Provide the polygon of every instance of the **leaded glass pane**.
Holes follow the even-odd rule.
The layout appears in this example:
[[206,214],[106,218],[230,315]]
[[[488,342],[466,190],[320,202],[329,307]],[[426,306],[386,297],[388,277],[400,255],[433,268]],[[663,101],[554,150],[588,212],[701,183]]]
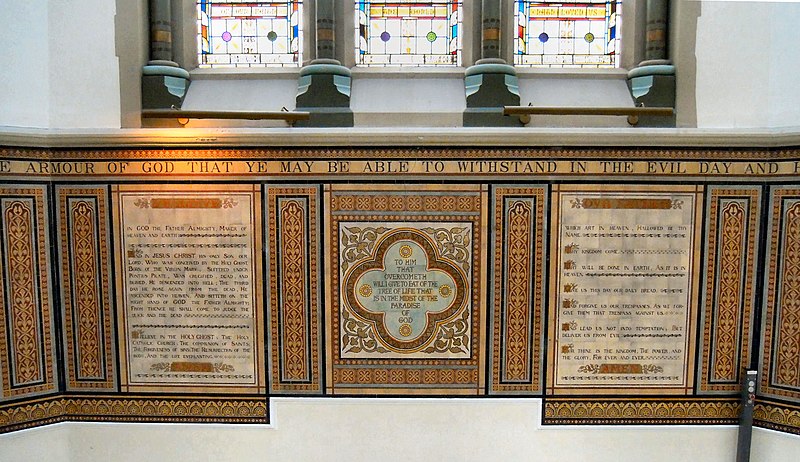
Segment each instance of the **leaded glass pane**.
[[302,0],[294,0],[263,2],[240,2],[228,0],[198,0],[197,6],[198,18],[198,59],[200,67],[234,67],[299,66],[302,61]]
[[608,68],[619,67],[620,53],[621,0],[607,0],[576,3],[567,3],[555,1],[533,1],[515,0],[516,31],[515,38],[515,64],[540,67],[583,68]]
[[461,1],[427,1],[396,0],[392,1],[355,1],[356,47],[356,61],[358,65],[377,66],[457,66],[461,64],[462,6]]

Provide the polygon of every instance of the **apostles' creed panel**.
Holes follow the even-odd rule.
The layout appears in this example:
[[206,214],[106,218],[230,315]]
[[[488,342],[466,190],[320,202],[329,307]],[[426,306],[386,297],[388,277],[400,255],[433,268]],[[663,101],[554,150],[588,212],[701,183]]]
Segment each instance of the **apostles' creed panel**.
[[800,402],[800,189],[772,187],[770,202],[770,219],[768,233],[767,267],[765,277],[765,285],[764,310],[762,318],[762,337],[761,382],[758,394]]
[[48,220],[46,192],[45,186],[25,186],[21,187],[0,187],[0,298],[2,302],[0,313],[0,373],[2,380],[0,399],[5,400],[45,393],[57,390],[54,368],[53,316],[50,290]]
[[267,188],[266,203],[268,238],[268,317],[270,388],[272,393],[321,393],[322,345],[321,315],[320,242],[320,213],[318,203],[320,191],[318,186],[272,186]]
[[378,388],[383,393],[478,393],[482,383],[483,357],[482,269],[485,258],[482,254],[482,234],[486,193],[475,187],[443,187],[415,185],[413,194],[408,188],[380,187],[359,188],[351,185],[343,188],[332,187],[326,196],[329,206],[326,228],[329,239],[326,251],[331,279],[328,295],[332,307],[329,325],[329,381],[333,392],[365,393]]
[[498,186],[493,189],[492,204],[492,259],[490,332],[492,336],[490,347],[491,367],[490,394],[523,394],[540,393],[542,389],[544,349],[544,287],[546,270],[545,266],[546,216],[547,188],[543,186],[525,187]]
[[564,185],[553,189],[553,225],[550,298],[549,363],[551,372],[548,377],[549,393],[632,394],[653,393],[690,394],[693,387],[694,332],[697,294],[699,211],[702,195],[701,187],[593,186]]
[[64,328],[65,367],[68,390],[116,390],[116,358],[110,285],[108,196],[106,187],[94,186],[61,186],[56,188],[58,205],[58,226],[61,302],[61,317]]
[[752,187],[721,186],[709,188],[706,208],[704,286],[700,324],[703,330],[700,340],[701,361],[698,365],[699,391],[703,393],[729,393],[739,391],[741,372],[750,364],[755,296],[755,270],[759,229],[761,193],[760,188]]
[[129,390],[227,392],[264,390],[263,350],[263,320],[260,307],[261,293],[259,235],[260,213],[260,187],[248,185],[186,186],[121,186],[114,188],[119,330],[123,388]]

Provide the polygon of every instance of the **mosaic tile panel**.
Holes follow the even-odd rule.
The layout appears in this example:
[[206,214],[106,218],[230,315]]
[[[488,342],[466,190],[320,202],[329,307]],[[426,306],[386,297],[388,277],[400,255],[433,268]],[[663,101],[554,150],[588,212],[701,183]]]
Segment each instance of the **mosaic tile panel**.
[[269,279],[269,355],[272,393],[321,393],[322,354],[320,350],[322,333],[321,322],[319,247],[320,215],[318,204],[319,188],[315,186],[305,187],[280,186],[267,188],[267,215],[269,235],[268,249]]
[[56,188],[59,208],[58,225],[62,319],[65,333],[64,338],[65,362],[68,390],[114,390],[116,386],[116,360],[110,283],[108,194],[105,187],[65,187]]
[[495,187],[493,191],[492,283],[490,331],[493,338],[490,347],[491,363],[490,394],[521,394],[540,393],[542,389],[543,359],[543,336],[545,263],[546,214],[547,191],[544,186],[531,187]]
[[413,195],[400,187],[330,186],[325,195],[328,211],[326,218],[326,273],[330,274],[330,284],[326,295],[330,306],[328,323],[328,389],[329,393],[438,394],[481,394],[483,386],[484,336],[483,292],[481,286],[485,257],[481,252],[487,193],[475,187],[416,185]]
[[724,393],[739,392],[741,370],[749,366],[755,296],[755,270],[760,212],[760,189],[751,187],[711,187],[706,208],[706,229],[705,286],[701,317],[703,332],[701,343],[702,357],[699,366],[699,391],[703,393]]
[[2,380],[0,399],[24,397],[57,390],[54,368],[53,324],[48,271],[49,265],[49,249],[46,188],[37,186],[15,188],[0,188],[0,282],[0,297],[4,306],[0,313],[0,373]]

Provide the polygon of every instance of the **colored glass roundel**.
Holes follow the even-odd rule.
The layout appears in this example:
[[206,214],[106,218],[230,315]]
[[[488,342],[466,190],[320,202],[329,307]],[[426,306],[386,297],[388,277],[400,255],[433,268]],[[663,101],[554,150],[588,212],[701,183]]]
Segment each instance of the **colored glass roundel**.
[[356,61],[358,65],[373,66],[457,66],[461,64],[462,1],[415,1],[405,0],[383,1],[356,1],[355,3],[356,45]]
[[234,67],[299,66],[302,61],[302,0],[292,0],[261,2],[246,2],[226,0],[197,0],[198,45],[198,60],[200,67]]
[[515,35],[515,64],[523,66],[573,68],[613,68],[620,66],[620,32],[622,0],[591,0],[578,3],[543,0],[535,1],[515,0],[514,5],[516,30]]

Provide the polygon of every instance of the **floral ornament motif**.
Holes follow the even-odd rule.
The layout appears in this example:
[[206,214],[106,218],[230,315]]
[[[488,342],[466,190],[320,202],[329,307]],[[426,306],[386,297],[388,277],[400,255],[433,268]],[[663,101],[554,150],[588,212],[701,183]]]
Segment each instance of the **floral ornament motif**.
[[222,200],[221,206],[223,209],[227,209],[236,207],[238,205],[238,201],[235,200],[231,198],[227,198]]
[[443,352],[458,353],[469,353],[469,332],[470,328],[469,323],[469,311],[465,310],[458,319],[444,325],[439,330],[436,339],[430,346],[423,350],[426,353],[439,353]]
[[459,263],[464,271],[468,272],[470,268],[469,262],[471,242],[467,227],[437,228],[428,227],[421,230],[431,235],[437,244],[440,255],[455,262]]
[[234,366],[229,364],[221,363],[214,363],[214,372],[234,372],[235,370]]
[[598,364],[591,364],[587,365],[581,366],[577,369],[579,373],[587,373],[596,374],[600,372],[600,367],[602,367]]
[[579,209],[583,207],[581,199],[573,199],[570,201],[571,207],[572,208],[577,208]]
[[136,207],[145,209],[150,208],[150,199],[148,198],[139,198],[135,200],[134,204]]
[[642,372],[645,374],[653,374],[662,373],[664,370],[662,366],[661,366],[649,364],[645,365],[642,365]]
[[163,362],[161,363],[156,363],[151,365],[150,369],[151,371],[164,372],[170,372],[172,367],[170,362]]
[[388,231],[390,228],[382,227],[375,228],[369,227],[365,228],[357,227],[344,227],[341,240],[341,251],[342,259],[341,264],[342,270],[347,270],[352,263],[358,260],[371,256],[375,242],[380,235]]
[[684,201],[680,200],[674,200],[673,199],[671,208],[674,209],[682,209],[682,208]]
[[382,347],[375,338],[373,329],[368,323],[360,321],[351,315],[347,310],[342,310],[342,327],[343,331],[342,342],[342,353],[374,352],[385,353],[389,351]]

